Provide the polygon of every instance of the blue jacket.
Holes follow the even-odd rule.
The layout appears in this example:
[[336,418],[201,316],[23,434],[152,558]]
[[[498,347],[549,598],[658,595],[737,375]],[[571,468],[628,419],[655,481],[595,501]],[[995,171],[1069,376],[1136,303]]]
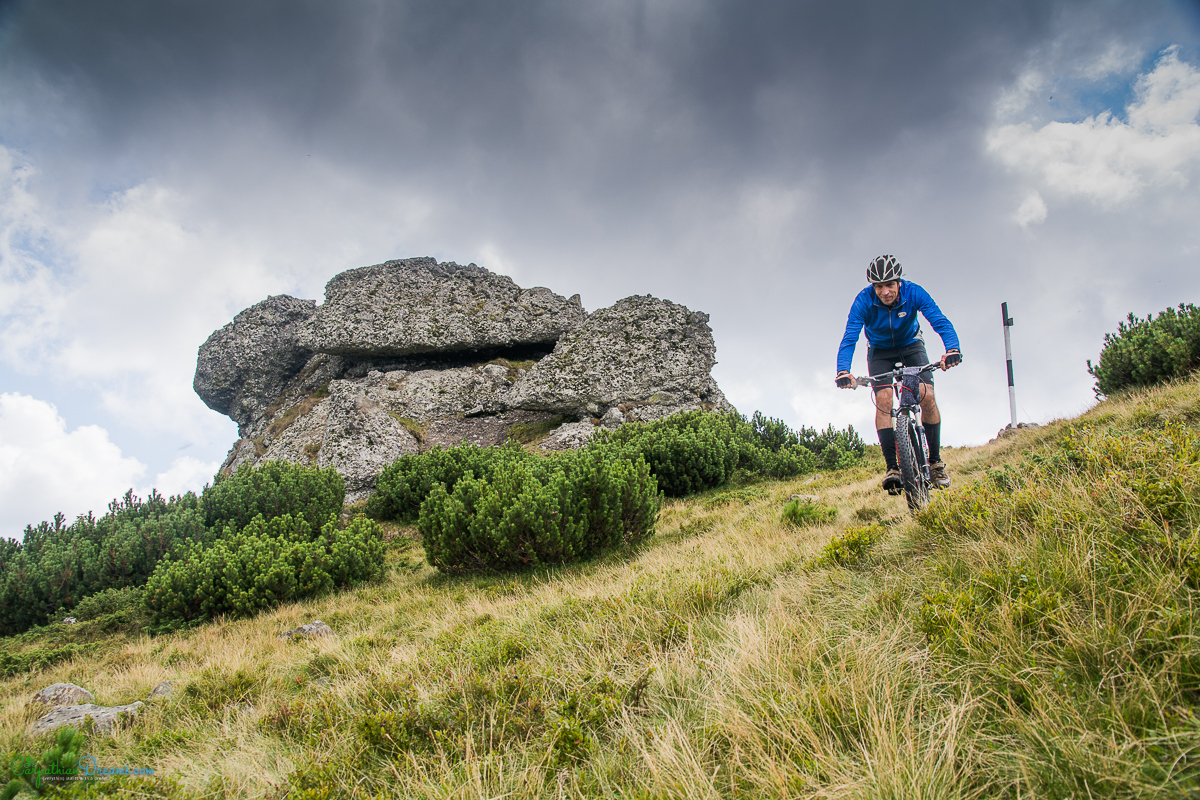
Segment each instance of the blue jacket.
[[839,372],[849,370],[860,331],[865,330],[869,347],[873,349],[898,349],[923,340],[916,312],[920,311],[941,338],[947,350],[959,348],[959,340],[951,323],[941,311],[926,290],[914,283],[902,279],[897,300],[890,308],[879,301],[872,286],[868,285],[856,296],[849,313],[846,328],[838,353],[837,368]]

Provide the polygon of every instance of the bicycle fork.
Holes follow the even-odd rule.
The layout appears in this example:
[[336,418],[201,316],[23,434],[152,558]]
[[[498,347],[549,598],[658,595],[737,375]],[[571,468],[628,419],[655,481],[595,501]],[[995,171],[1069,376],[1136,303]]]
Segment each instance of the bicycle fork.
[[927,485],[932,485],[931,471],[928,446],[926,436],[925,429],[923,424],[917,424],[916,429],[922,455],[922,470],[924,479]]
[[915,413],[892,409],[893,431],[899,430],[898,421],[903,415],[906,421],[904,428],[907,433],[907,422],[910,421],[914,423],[922,459],[921,470],[926,483],[931,484],[932,480],[928,446],[923,422],[919,422]]

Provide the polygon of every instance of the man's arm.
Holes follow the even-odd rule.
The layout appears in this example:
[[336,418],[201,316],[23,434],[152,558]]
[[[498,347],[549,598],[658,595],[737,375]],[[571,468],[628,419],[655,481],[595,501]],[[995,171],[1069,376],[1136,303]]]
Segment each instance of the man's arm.
[[844,334],[839,348],[837,362],[837,369],[838,373],[849,371],[858,339],[865,323],[867,305],[860,294],[855,299],[850,309]]
[[946,350],[960,350],[959,340],[953,325],[942,312],[928,292],[918,285],[912,284],[917,307],[940,337]]

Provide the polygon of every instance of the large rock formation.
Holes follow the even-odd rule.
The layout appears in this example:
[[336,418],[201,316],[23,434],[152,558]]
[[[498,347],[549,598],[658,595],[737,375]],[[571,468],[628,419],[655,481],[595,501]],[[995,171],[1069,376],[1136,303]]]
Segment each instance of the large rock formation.
[[194,387],[206,404],[238,421],[240,437],[222,469],[275,458],[337,468],[347,479],[348,500],[366,497],[380,471],[401,455],[462,442],[493,446],[513,437],[550,449],[578,448],[598,426],[661,418],[684,410],[730,408],[710,374],[716,354],[707,315],[650,296],[634,296],[588,315],[576,295],[568,300],[544,288],[523,290],[509,279],[478,267],[415,258],[347,271],[328,282],[324,305],[285,296],[272,297],[244,311],[201,345]]
[[311,351],[361,358],[383,358],[425,353],[445,353],[527,345],[551,347],[564,332],[578,326],[586,316],[577,295],[569,301],[542,287],[522,291],[511,279],[473,265],[438,264],[433,258],[412,258],[346,271],[333,278],[326,286],[325,302],[300,330],[298,343]]

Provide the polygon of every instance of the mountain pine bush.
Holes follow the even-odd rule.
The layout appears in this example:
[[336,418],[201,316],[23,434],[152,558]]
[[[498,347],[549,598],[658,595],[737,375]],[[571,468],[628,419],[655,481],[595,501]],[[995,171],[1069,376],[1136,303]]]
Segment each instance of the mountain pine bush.
[[206,524],[218,528],[230,523],[234,529],[242,528],[259,515],[269,519],[287,514],[305,519],[314,530],[321,527],[330,515],[341,511],[345,495],[345,483],[341,475],[332,467],[321,469],[275,460],[253,467],[245,463],[232,474],[218,477],[216,483],[204,491],[202,501]]
[[679,497],[719,486],[729,480],[739,466],[750,467],[755,461],[755,450],[745,421],[738,415],[693,411],[674,415],[665,419],[648,423],[624,425],[614,431],[596,431],[592,446],[605,447],[642,457],[657,480],[659,489],[669,497]]
[[72,612],[85,598],[144,586],[159,567],[210,547],[220,538],[230,536],[260,515],[269,520],[287,513],[307,523],[311,531],[319,531],[330,515],[340,512],[344,496],[344,481],[334,469],[323,470],[272,461],[256,469],[245,465],[234,474],[220,478],[215,486],[206,487],[200,498],[191,492],[167,500],[154,491],[144,502],[129,492],[109,505],[108,513],[97,519],[92,513],[78,518],[69,526],[61,513],[51,521],[27,527],[22,541],[0,540],[0,635],[15,634]]
[[619,544],[633,544],[652,534],[660,505],[656,484],[644,459],[627,459],[619,450],[586,449],[580,453],[563,457],[517,461],[488,480],[468,475],[458,480],[451,492],[443,483],[436,483],[422,505],[418,524],[429,563],[447,573],[504,571],[539,565],[567,563],[585,558],[599,550]]
[[1098,398],[1128,387],[1147,386],[1173,378],[1182,377],[1200,366],[1200,307],[1181,303],[1177,309],[1168,308],[1155,318],[1150,315],[1141,320],[1130,313],[1127,322],[1119,323],[1117,334],[1106,334],[1098,365],[1088,361],[1088,371],[1096,380],[1095,391]]
[[261,514],[240,530],[229,529],[209,548],[193,547],[179,560],[161,565],[146,584],[145,602],[156,622],[200,620],[220,615],[245,616],[291,601],[328,592],[334,588],[379,577],[384,567],[382,542],[378,524],[359,516],[344,530],[338,529],[332,517],[313,537],[313,528],[304,517],[287,514],[267,520]]
[[206,527],[197,496],[190,493],[167,500],[155,492],[144,502],[128,491],[123,499],[111,502],[108,513],[97,520],[91,513],[66,526],[64,516],[58,513],[53,521],[27,527],[22,543],[9,540],[0,541],[0,635],[10,635],[43,623],[59,609],[71,610],[80,600],[97,592],[143,585],[161,562],[177,556],[194,543],[202,546],[213,539],[212,531]]
[[421,505],[435,484],[442,484],[452,491],[458,480],[467,475],[489,480],[496,470],[505,466],[537,457],[527,453],[517,443],[513,442],[500,447],[485,448],[472,445],[461,445],[445,449],[436,446],[427,452],[402,456],[385,469],[378,477],[375,491],[368,500],[366,512],[373,519],[415,521],[418,517]]
[[865,445],[852,426],[841,432],[831,425],[823,431],[802,427],[796,432],[780,420],[766,417],[757,411],[750,421],[735,413],[714,413],[695,411],[675,415],[650,423],[625,425],[613,432],[599,431],[594,441],[599,445],[614,444],[631,454],[639,454],[644,458],[666,496],[679,497],[723,485],[738,470],[771,478],[787,478],[813,471],[819,468],[840,469],[855,464],[865,450]]

